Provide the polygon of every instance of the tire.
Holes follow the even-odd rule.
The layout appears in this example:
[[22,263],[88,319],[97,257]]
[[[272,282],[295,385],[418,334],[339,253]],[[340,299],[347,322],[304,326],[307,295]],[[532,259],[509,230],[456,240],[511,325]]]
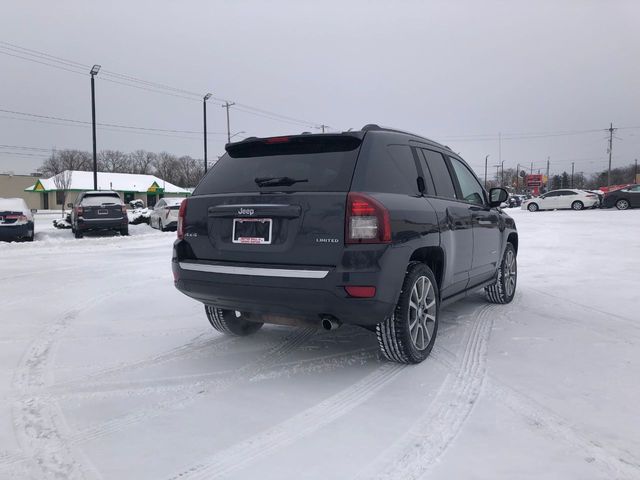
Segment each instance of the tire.
[[386,359],[400,363],[409,364],[417,364],[426,359],[432,350],[437,335],[440,300],[438,287],[434,274],[428,266],[422,263],[411,263],[408,268],[404,279],[400,296],[394,312],[391,316],[376,326],[376,332],[381,352]]
[[535,203],[530,203],[527,207],[528,211],[533,212],[539,211],[538,210],[539,208],[537,204]]
[[129,234],[128,228],[129,227],[120,229],[120,232],[121,236],[128,236]]
[[489,302],[499,304],[505,304],[510,303],[513,299],[515,294],[517,283],[517,257],[515,249],[511,243],[508,243],[498,270],[498,276],[496,282],[492,285],[484,288]]
[[584,207],[584,206],[583,202],[579,201],[575,201],[571,204],[571,208],[574,210],[578,211],[583,209]]
[[80,230],[76,229],[75,229],[73,233],[74,233],[75,238],[78,239],[83,238],[83,234]]
[[625,210],[629,209],[630,205],[628,200],[624,199],[620,199],[618,200],[617,200],[615,205],[618,210]]
[[263,325],[263,323],[247,321],[236,315],[235,311],[231,310],[223,309],[213,306],[205,305],[205,311],[208,319],[214,329],[224,334],[234,336],[248,336],[258,331]]

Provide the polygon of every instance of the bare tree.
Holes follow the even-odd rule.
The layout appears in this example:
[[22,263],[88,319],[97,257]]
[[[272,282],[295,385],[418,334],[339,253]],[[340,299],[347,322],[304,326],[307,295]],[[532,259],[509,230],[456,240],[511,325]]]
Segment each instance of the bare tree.
[[178,171],[179,175],[175,183],[176,185],[187,188],[196,186],[204,174],[204,169],[202,161],[193,158],[189,156],[183,156],[178,159],[179,165]]
[[57,191],[60,191],[62,196],[62,216],[64,217],[67,195],[69,189],[71,185],[72,179],[72,170],[66,170],[61,172],[54,176],[54,183],[56,187]]
[[178,159],[175,155],[170,154],[166,152],[160,152],[154,162],[155,173],[163,179],[174,184],[179,180],[179,171],[180,167]]
[[125,173],[129,173],[129,160],[127,154],[117,150],[104,150],[99,153],[98,158],[99,170],[104,172]]
[[155,153],[142,150],[137,150],[129,154],[129,163],[130,173],[143,174],[151,174],[153,169],[153,165],[155,161],[157,156]]
[[90,153],[78,150],[67,149],[65,150],[54,150],[51,154],[49,158],[44,161],[40,169],[43,174],[53,176],[66,170],[75,170],[86,171],[91,170],[92,166]]

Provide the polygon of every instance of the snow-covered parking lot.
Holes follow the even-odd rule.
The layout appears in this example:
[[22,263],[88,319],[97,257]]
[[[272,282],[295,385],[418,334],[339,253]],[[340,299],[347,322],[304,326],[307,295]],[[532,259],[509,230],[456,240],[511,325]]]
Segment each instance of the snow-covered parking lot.
[[267,326],[250,338],[225,338],[209,327],[202,306],[175,291],[169,264],[174,233],[162,233],[145,225],[130,226],[131,237],[88,237],[75,241],[70,231],[51,228],[52,215],[36,215],[36,242],[0,245],[0,478],[209,479],[215,478],[272,479],[430,478],[435,479],[640,479],[640,211],[613,210],[530,212],[512,209],[520,234],[518,291],[512,305],[489,305],[480,294],[444,309],[435,350],[430,358],[418,366],[401,366],[380,360],[374,334],[349,326],[330,332]]

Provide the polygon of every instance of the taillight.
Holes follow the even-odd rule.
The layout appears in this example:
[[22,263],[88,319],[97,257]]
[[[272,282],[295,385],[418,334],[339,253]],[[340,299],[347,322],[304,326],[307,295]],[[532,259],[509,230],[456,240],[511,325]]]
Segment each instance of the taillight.
[[10,214],[5,216],[5,219],[10,220],[14,220],[17,222],[25,222],[27,221],[27,217],[25,215],[17,214]]
[[589,198],[596,198],[597,196],[598,195],[591,194],[587,194],[586,197]]
[[178,214],[177,233],[177,239],[184,239],[184,223],[186,214],[187,204],[187,200],[183,200],[180,207]]
[[122,205],[121,207],[123,216],[127,216],[127,210],[126,206]]
[[83,213],[83,207],[81,206],[77,206],[75,209],[76,215],[82,215]]
[[290,137],[286,136],[282,136],[280,137],[273,137],[265,139],[265,143],[268,144],[286,143],[290,141]]
[[391,231],[389,213],[387,209],[378,201],[362,193],[349,193],[347,199],[345,234],[345,243],[349,244],[366,243],[391,243]]

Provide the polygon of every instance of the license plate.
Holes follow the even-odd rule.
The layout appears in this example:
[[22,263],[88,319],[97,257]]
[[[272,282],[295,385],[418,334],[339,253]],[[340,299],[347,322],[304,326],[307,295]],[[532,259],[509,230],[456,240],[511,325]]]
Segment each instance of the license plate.
[[234,219],[233,224],[232,239],[233,243],[246,244],[271,244],[272,228],[272,219],[258,218],[244,218],[240,219]]
[[108,210],[104,209],[99,209],[98,212],[99,215],[106,215],[110,212]]

